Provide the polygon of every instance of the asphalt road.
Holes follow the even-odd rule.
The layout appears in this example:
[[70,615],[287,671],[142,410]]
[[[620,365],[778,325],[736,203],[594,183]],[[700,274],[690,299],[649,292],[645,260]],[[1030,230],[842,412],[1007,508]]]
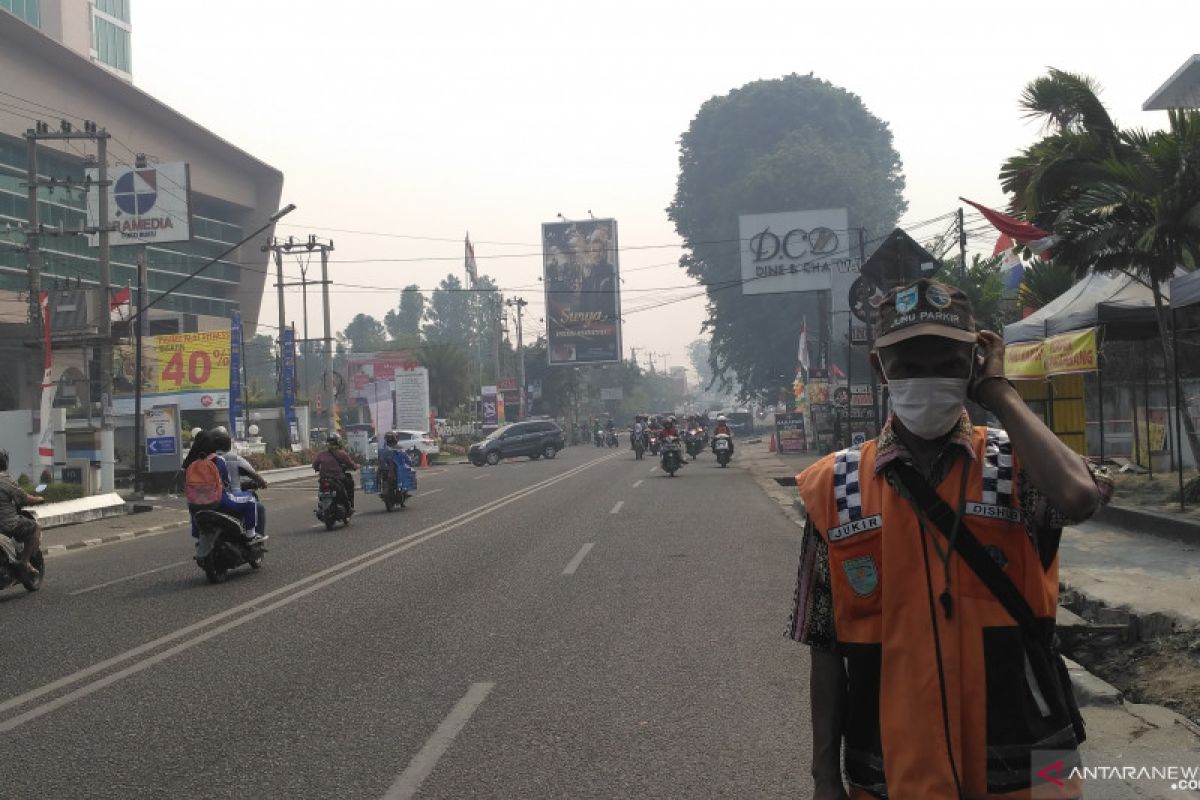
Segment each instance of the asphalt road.
[[191,559],[191,538],[179,531],[52,558],[43,590],[31,596],[14,589],[0,594],[0,746],[5,754],[0,796],[28,798],[791,798],[808,796],[807,652],[782,637],[795,574],[798,531],[740,468],[719,470],[708,453],[672,480],[622,450],[575,447],[553,461],[513,461],[492,469],[456,466],[421,473],[420,490],[408,509],[386,514],[378,498],[361,496],[350,528],[326,532],[312,516],[313,482],[268,489],[270,552],[261,572],[239,569],[225,585],[209,586]]

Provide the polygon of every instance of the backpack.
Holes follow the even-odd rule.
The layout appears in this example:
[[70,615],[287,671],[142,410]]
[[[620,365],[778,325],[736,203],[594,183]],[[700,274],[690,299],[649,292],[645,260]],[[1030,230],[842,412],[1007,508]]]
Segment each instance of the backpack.
[[204,459],[195,461],[189,465],[185,473],[184,494],[189,505],[213,507],[219,506],[222,498],[223,486],[218,468],[215,461],[217,455],[213,454]]

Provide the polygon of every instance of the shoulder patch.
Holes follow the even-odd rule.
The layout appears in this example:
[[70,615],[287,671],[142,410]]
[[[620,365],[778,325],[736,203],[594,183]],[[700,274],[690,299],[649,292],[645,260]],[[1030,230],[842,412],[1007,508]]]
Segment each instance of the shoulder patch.
[[860,556],[843,561],[842,566],[852,590],[860,597],[867,597],[874,593],[879,585],[879,573],[875,560],[872,556]]

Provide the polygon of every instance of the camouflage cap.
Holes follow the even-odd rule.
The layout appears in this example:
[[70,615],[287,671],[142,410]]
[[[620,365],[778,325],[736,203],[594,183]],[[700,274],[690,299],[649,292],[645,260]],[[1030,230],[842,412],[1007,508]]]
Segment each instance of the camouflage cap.
[[913,283],[890,290],[878,309],[878,335],[875,341],[875,347],[886,347],[908,339],[920,336],[938,336],[957,341],[974,343],[977,338],[970,299],[960,289],[922,277]]

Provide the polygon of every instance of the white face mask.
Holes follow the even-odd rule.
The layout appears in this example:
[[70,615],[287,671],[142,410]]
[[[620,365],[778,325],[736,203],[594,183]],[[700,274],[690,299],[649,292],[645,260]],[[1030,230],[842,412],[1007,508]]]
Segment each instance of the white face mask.
[[923,439],[936,439],[950,431],[958,421],[961,415],[969,384],[970,378],[917,378],[887,380],[891,405],[896,416],[907,430]]

